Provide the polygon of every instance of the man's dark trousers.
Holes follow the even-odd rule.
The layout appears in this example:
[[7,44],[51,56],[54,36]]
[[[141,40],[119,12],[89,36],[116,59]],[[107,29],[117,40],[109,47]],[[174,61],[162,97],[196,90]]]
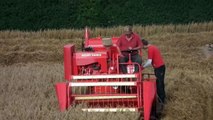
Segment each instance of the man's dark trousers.
[[166,98],[165,91],[164,80],[166,67],[164,66],[166,65],[163,65],[159,67],[154,69],[155,75],[157,79],[156,81],[157,87],[157,93],[159,97],[158,100],[160,103],[164,103],[165,101],[165,96]]
[[[140,66],[142,63],[142,59],[140,55],[138,54],[134,54],[136,55],[131,55],[131,61],[134,62],[138,63]],[[119,60],[120,63],[127,63],[129,59],[129,56],[123,56],[125,57],[121,57]],[[125,73],[126,75],[127,71],[126,65],[121,64],[120,67],[121,70],[124,75]],[[135,72],[138,72],[139,70],[139,66],[137,65],[135,65]]]

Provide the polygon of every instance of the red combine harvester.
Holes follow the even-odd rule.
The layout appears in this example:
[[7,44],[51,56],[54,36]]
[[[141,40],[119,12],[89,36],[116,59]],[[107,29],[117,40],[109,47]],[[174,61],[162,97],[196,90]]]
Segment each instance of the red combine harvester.
[[64,66],[65,78],[68,82],[56,83],[56,91],[60,109],[62,111],[66,110],[70,106],[83,103],[87,105],[87,107],[82,109],[83,111],[92,112],[117,112],[122,111],[137,112],[141,112],[141,115],[144,120],[149,120],[152,106],[156,99],[156,88],[155,77],[151,78],[153,76],[150,74],[142,74],[142,70],[140,68],[139,73],[134,73],[134,69],[135,65],[141,65],[130,61],[126,63],[128,74],[123,74],[119,69],[119,59],[117,47],[114,45],[118,39],[118,37],[106,38],[96,37],[98,38],[89,38],[89,33],[87,27],[85,30],[85,39],[83,49],[81,52],[75,52],[75,45],[71,44],[64,46]]

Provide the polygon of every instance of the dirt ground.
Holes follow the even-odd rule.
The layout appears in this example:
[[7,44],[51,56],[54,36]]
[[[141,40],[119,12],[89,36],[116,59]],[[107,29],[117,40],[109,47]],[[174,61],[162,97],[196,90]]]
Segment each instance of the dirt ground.
[[[85,113],[80,110],[81,106],[77,106],[76,108],[71,108],[65,112],[59,112],[57,100],[54,87],[55,83],[65,81],[63,77],[63,45],[70,43],[76,43],[78,50],[82,39],[57,39],[51,38],[33,37],[29,36],[17,36],[9,38],[0,37],[0,81],[0,120],[71,120],[138,120],[139,114],[137,113],[126,112],[116,113]],[[197,33],[177,33],[154,35],[147,36],[146,39],[150,40],[151,44],[157,45],[161,50],[166,63],[166,76],[165,81],[166,87],[167,103],[163,112],[162,120],[213,120],[213,59],[212,52],[206,44],[211,44],[213,40],[213,32],[199,32]],[[148,71],[153,72],[152,68],[148,68],[145,72]]]
[[213,44],[209,43],[211,44],[206,44],[206,45],[202,47],[203,52],[206,57],[206,59],[209,59],[213,57]]

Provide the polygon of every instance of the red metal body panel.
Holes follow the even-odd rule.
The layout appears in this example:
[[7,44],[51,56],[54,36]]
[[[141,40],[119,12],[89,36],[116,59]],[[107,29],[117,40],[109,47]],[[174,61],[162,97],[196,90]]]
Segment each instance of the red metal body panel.
[[154,98],[155,100],[156,94],[156,85],[155,81],[151,81],[152,80],[148,79],[149,81],[143,81],[143,100],[144,108],[147,108],[145,109],[144,110],[144,118],[146,118],[148,120],[150,119],[150,115],[153,102]]
[[[97,50],[100,50],[105,49],[102,42],[102,38],[100,37],[96,37],[98,38],[92,38],[87,41],[85,41],[85,47],[94,47],[96,51]],[[115,44],[116,44],[116,43],[119,38],[117,37],[112,37],[111,40],[112,38],[112,43]]]
[[[108,55],[107,57],[107,53],[106,51],[104,52],[82,52],[74,53],[73,58],[73,64],[74,62],[73,67],[75,68],[83,66],[90,65],[94,63],[97,63],[101,65],[101,69],[100,72],[105,72],[106,74],[107,70],[107,61]],[[77,72],[79,71],[75,71],[74,74],[81,74]]]
[[75,51],[75,46],[72,44],[68,45],[65,45],[64,48],[64,68],[65,78],[66,80],[70,80],[71,78],[72,73],[73,75],[73,68],[72,70],[73,62],[73,54]]
[[57,83],[55,87],[57,96],[58,97],[60,110],[63,111],[67,109],[68,107],[68,97],[66,93],[67,93],[68,84],[64,83]]

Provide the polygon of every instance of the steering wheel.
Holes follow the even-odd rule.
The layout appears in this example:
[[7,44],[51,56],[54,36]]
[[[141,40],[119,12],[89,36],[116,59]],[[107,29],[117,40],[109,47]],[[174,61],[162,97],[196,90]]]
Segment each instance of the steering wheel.
[[131,53],[135,51],[139,51],[137,50],[131,50],[127,49],[129,50],[121,50],[121,52],[127,52]]

